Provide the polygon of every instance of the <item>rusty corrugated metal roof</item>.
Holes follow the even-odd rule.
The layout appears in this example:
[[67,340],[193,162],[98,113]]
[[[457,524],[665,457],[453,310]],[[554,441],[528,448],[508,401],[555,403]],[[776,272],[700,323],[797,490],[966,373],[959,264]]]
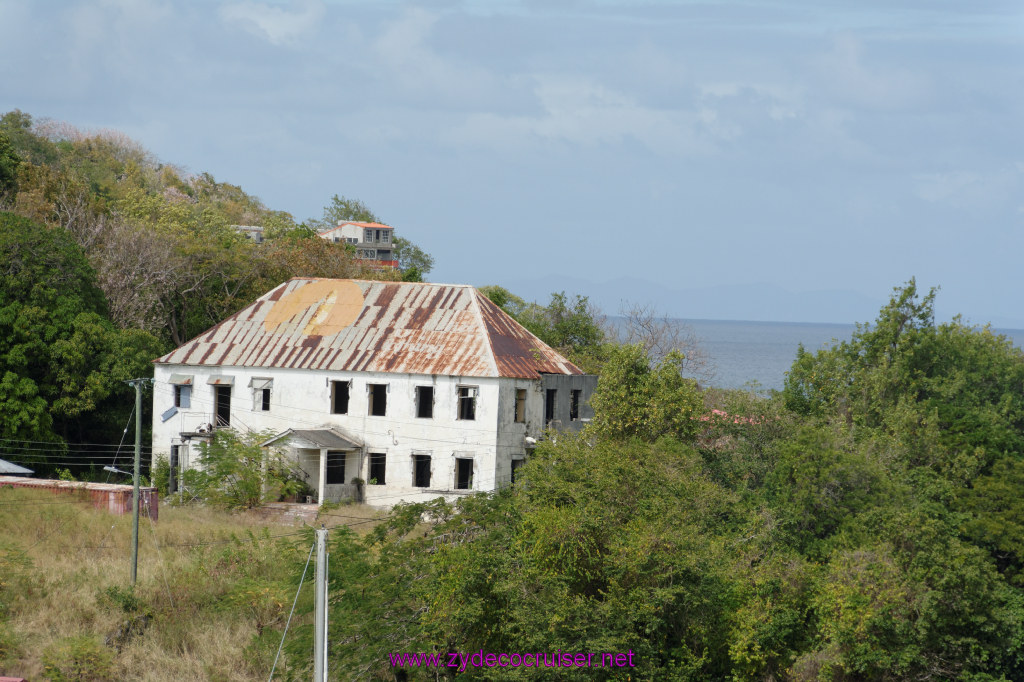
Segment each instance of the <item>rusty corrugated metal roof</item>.
[[466,285],[295,278],[266,293],[253,304],[154,362],[181,365],[231,366],[451,375],[458,376],[537,378],[542,373],[581,375],[582,371],[525,329],[474,288]]

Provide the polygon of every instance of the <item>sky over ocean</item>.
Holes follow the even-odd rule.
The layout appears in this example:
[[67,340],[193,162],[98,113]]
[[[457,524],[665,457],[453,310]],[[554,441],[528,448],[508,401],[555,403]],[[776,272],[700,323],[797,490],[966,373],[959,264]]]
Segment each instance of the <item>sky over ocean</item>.
[[[798,346],[801,342],[808,351],[813,352],[829,345],[835,340],[849,340],[855,329],[855,325],[803,323],[696,320],[673,320],[692,330],[697,339],[699,348],[707,354],[716,372],[709,385],[725,388],[741,388],[755,381],[759,390],[782,390],[786,374],[795,359]],[[1024,340],[1024,329],[993,329],[998,333],[1006,335],[1019,347]]]

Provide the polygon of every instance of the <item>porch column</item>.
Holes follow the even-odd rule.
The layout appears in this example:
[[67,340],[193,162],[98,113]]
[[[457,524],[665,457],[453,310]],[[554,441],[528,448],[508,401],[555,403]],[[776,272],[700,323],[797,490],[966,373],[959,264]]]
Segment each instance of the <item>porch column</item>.
[[318,506],[323,504],[325,500],[326,486],[327,462],[327,450],[323,448],[319,450],[319,469],[318,492]]

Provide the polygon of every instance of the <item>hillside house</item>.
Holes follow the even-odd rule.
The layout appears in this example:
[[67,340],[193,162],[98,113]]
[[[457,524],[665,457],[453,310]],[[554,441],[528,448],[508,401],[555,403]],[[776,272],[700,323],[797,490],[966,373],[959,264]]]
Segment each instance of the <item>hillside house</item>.
[[399,264],[394,249],[394,241],[393,228],[384,224],[368,222],[339,221],[337,226],[320,233],[320,237],[333,243],[341,243],[354,245],[356,258],[362,260],[373,261],[380,267],[397,268]]
[[186,468],[193,464],[196,444],[218,428],[271,432],[265,446],[284,448],[300,465],[319,502],[354,495],[353,479],[361,479],[366,502],[381,505],[492,490],[514,481],[515,471],[548,428],[579,429],[593,416],[588,402],[597,382],[522,327],[476,289],[465,285],[295,278],[275,288],[248,307],[155,362],[153,454],[167,456],[175,467]]

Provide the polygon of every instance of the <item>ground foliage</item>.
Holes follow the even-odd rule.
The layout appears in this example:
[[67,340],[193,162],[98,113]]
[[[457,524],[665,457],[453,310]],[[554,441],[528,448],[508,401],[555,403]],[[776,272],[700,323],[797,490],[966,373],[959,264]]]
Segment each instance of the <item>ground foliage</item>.
[[875,323],[861,326],[851,340],[813,355],[800,352],[783,393],[767,398],[743,392],[703,392],[679,376],[678,362],[652,362],[637,345],[617,348],[605,358],[591,427],[578,436],[563,435],[540,443],[510,489],[449,502],[401,505],[365,539],[335,533],[332,547],[332,667],[343,679],[448,679],[454,670],[391,669],[391,652],[634,652],[639,667],[629,670],[470,669],[466,679],[836,680],[1024,680],[1024,594],[1020,586],[1022,467],[1018,439],[1022,357],[1005,339],[957,320],[937,326],[931,310],[933,295],[919,296],[912,282],[898,289]]

